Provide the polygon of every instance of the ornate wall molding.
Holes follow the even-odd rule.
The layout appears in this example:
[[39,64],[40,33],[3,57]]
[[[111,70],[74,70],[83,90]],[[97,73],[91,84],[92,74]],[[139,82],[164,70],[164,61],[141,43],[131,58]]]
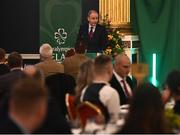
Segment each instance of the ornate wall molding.
[[111,19],[112,27],[120,27],[122,31],[122,33],[131,33],[130,18],[130,0],[99,0],[99,8],[100,18],[104,17],[107,13],[108,14],[110,21]]

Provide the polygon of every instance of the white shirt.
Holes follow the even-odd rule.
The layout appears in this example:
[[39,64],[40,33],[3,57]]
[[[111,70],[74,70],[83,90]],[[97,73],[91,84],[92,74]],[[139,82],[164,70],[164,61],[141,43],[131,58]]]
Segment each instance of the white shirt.
[[122,80],[124,80],[125,83],[128,91],[131,96],[132,96],[132,93],[131,88],[127,82],[126,83],[126,78],[124,78],[124,79],[118,75],[114,70],[113,73],[120,84],[126,96],[127,96],[126,93],[125,89],[124,91],[124,86]]
[[90,33],[91,27],[93,27],[93,34],[95,31],[96,26],[91,26],[89,23],[88,33],[89,31]]
[[[94,83],[106,83],[106,85],[100,90],[99,95],[100,100],[107,109],[109,113],[109,114],[113,114],[114,116],[118,116],[118,115],[120,111],[120,103],[119,105],[120,101],[119,96],[117,92],[114,88],[112,88],[108,82],[100,81],[96,82],[98,81],[94,81]],[[84,94],[88,86],[87,86],[83,89],[80,100],[83,101]]]

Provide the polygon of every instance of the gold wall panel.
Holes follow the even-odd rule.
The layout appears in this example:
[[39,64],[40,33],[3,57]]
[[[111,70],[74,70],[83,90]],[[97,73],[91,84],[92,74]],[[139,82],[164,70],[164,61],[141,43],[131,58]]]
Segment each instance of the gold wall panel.
[[104,17],[107,13],[109,17],[109,18],[111,21],[113,26],[125,25],[130,23],[130,0],[99,0],[99,12],[101,17]]

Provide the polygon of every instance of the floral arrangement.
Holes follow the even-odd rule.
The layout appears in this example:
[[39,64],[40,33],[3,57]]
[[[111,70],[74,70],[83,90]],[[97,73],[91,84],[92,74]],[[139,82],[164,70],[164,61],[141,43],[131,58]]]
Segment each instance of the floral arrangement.
[[165,111],[165,115],[166,117],[169,121],[170,127],[174,130],[178,129],[179,131],[180,127],[180,116],[179,115],[174,113],[173,109],[166,109]]
[[113,57],[117,56],[116,55],[121,53],[124,52],[122,41],[122,40],[119,34],[120,34],[117,28],[111,28],[111,22],[109,18],[108,17],[108,13],[107,16],[106,14],[102,20],[102,25],[105,26],[106,30],[107,28],[108,36],[108,45],[106,49],[104,50],[104,54],[109,55]]

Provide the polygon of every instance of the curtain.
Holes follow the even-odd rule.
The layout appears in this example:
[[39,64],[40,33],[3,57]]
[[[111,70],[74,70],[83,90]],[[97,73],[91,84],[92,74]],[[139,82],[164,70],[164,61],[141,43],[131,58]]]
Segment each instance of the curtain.
[[160,87],[161,87],[165,80],[167,75],[171,70],[176,69],[180,69],[180,0],[131,0],[131,19],[133,32],[139,35],[141,44],[140,50],[141,62],[147,63],[149,66],[149,79],[151,79],[152,75],[152,69],[153,71],[152,64],[152,54],[156,52],[156,78]]

